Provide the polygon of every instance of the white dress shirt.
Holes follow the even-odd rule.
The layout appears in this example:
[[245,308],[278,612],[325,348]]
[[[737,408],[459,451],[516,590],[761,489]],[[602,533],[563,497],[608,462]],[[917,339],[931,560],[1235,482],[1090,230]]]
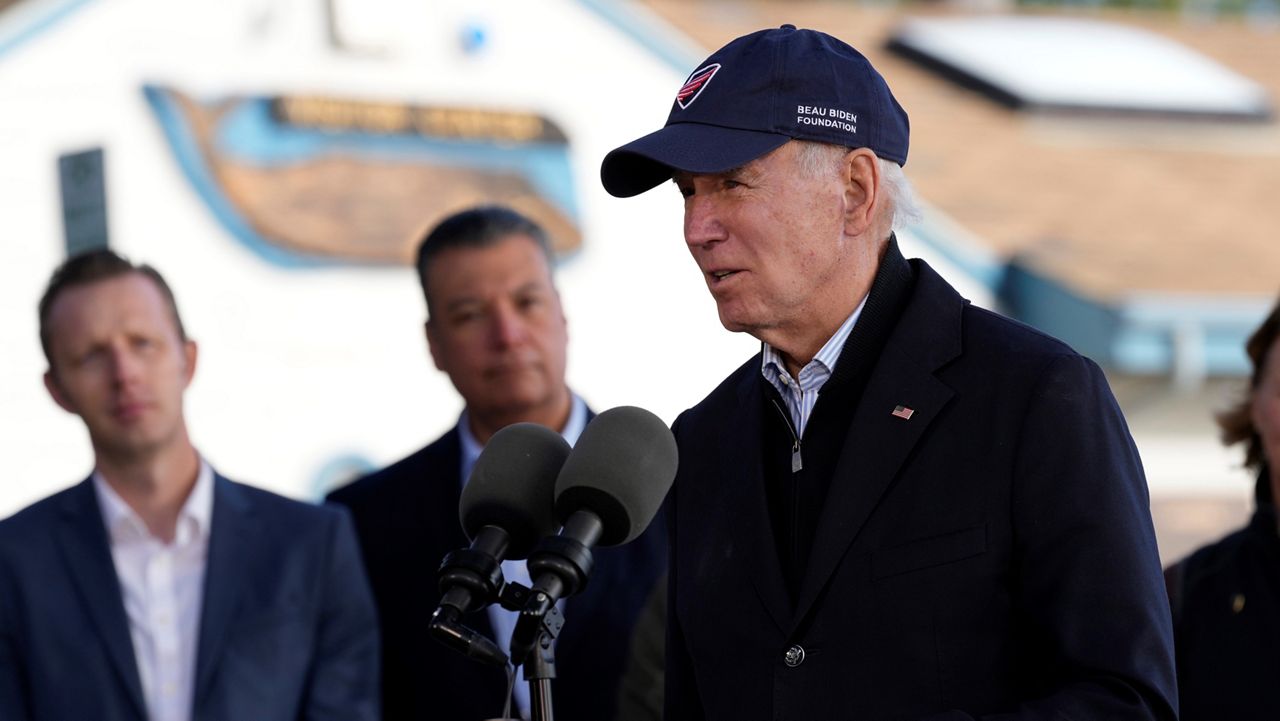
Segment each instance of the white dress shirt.
[[866,295],[861,302],[808,364],[801,369],[798,378],[792,378],[780,354],[771,345],[762,342],[762,374],[779,392],[786,405],[797,440],[802,439],[810,416],[816,404],[821,388],[831,376],[843,349],[844,344],[856,323],[866,302]]
[[[461,458],[461,483],[465,486],[482,448],[469,429],[467,414],[464,410],[458,424],[462,451]],[[495,632],[495,639],[500,649],[508,650],[519,614],[502,608],[501,604],[493,603],[488,608],[488,615]],[[574,394],[569,417],[560,433],[570,446],[574,445],[585,427],[587,420],[587,409],[584,401]],[[502,561],[502,574],[505,582],[515,582],[527,586],[533,586],[525,560],[513,561]],[[517,679],[513,693],[522,718],[529,719],[531,702],[527,684]]]
[[198,633],[213,503],[213,472],[202,458],[196,482],[180,512],[173,541],[167,544],[150,533],[142,519],[120,497],[96,470],[92,478],[108,535],[111,553],[122,594],[149,721],[188,721],[192,718]]

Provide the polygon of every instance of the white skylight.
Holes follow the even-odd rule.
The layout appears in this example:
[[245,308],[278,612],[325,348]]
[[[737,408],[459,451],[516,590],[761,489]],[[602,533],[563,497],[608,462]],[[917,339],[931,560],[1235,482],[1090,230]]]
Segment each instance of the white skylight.
[[1150,32],[1097,20],[1035,17],[917,18],[906,22],[890,41],[893,49],[985,91],[1010,104],[1034,109],[1164,113],[1258,119],[1270,118],[1271,108],[1267,93],[1259,84],[1184,46]]

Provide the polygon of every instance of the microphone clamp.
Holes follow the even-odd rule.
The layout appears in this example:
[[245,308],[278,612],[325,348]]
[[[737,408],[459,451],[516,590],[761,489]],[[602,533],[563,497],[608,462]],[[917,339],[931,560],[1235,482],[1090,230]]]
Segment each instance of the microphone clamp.
[[518,612],[517,623],[510,643],[511,663],[516,666],[524,665],[536,648],[541,650],[536,658],[544,664],[550,664],[550,672],[554,677],[554,665],[550,661],[551,645],[558,636],[564,624],[564,618],[556,605],[556,600],[543,591],[527,588],[515,582],[504,587],[501,597],[502,605],[509,610]]

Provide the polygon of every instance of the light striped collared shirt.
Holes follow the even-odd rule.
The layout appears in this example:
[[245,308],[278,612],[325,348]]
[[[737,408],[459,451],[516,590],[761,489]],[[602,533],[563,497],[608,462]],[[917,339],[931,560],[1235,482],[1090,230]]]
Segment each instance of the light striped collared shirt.
[[802,439],[810,416],[817,402],[820,391],[832,374],[845,342],[865,306],[866,296],[864,298],[831,338],[827,341],[810,362],[801,369],[798,378],[792,378],[780,354],[767,343],[762,343],[762,374],[777,390],[786,404],[796,438]]
[[[465,409],[457,425],[462,449],[461,460],[461,482],[464,486],[482,450],[481,446],[469,429],[468,419]],[[495,633],[497,645],[505,651],[509,646],[517,622],[518,614],[507,610],[497,603],[488,606],[488,616]],[[559,432],[570,446],[575,445],[587,422],[587,410],[585,402],[574,394],[569,415],[564,428]],[[504,582],[516,582],[528,587],[533,585],[525,560],[504,560],[501,564]],[[530,719],[531,701],[527,683],[517,682],[514,687],[513,694],[522,719]]]
[[149,721],[188,721],[192,718],[198,635],[213,503],[213,471],[202,458],[196,482],[180,512],[173,540],[167,544],[152,535],[139,515],[118,495],[97,471],[92,476],[108,536],[111,552],[122,595]]

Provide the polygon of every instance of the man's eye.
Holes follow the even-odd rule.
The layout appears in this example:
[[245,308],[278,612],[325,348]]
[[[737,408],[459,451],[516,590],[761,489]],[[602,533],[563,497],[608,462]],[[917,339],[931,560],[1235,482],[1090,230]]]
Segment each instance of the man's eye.
[[75,357],[73,360],[74,366],[83,367],[99,362],[106,356],[102,349],[94,349]]
[[690,186],[677,186],[680,193],[682,197],[686,199],[690,197],[694,194],[694,189]]

